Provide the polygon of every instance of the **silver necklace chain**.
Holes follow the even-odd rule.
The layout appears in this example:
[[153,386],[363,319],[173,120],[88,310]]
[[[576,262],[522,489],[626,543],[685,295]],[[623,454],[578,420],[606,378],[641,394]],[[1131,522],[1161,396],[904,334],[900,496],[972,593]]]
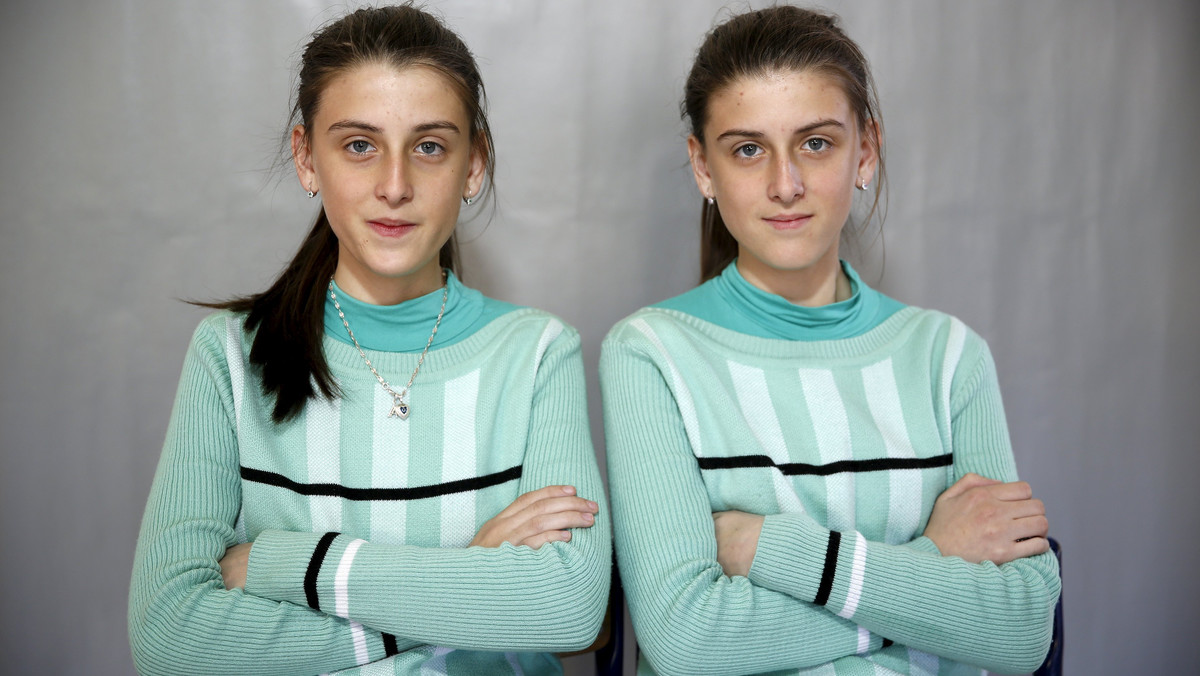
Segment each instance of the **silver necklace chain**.
[[393,405],[387,417],[398,417],[403,420],[407,418],[411,409],[405,399],[413,383],[419,372],[428,351],[437,333],[443,317],[448,296],[447,275],[443,271],[443,296],[440,310],[426,345],[420,356],[417,364],[404,388],[398,394],[379,373],[371,362],[358,342],[337,299],[334,289],[334,279],[330,278],[329,287],[329,294],[348,334],[363,360],[383,388],[393,399]]

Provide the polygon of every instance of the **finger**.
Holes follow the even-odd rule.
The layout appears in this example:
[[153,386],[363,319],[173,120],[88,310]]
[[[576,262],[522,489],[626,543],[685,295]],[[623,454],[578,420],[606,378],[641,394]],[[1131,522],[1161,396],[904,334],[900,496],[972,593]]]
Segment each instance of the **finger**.
[[598,504],[592,501],[576,497],[553,497],[539,500],[529,505],[514,516],[516,519],[524,521],[543,515],[561,512],[585,512],[598,513]]
[[986,490],[995,498],[999,500],[1010,501],[1030,500],[1033,496],[1032,490],[1028,483],[1021,481],[1016,482],[1002,483],[986,487]]
[[1023,540],[1033,538],[1044,538],[1048,533],[1048,521],[1044,515],[1038,515],[1014,520],[1010,533],[1011,532],[1015,540]]
[[521,524],[514,530],[516,539],[520,542],[542,533],[573,528],[582,528],[589,527],[595,523],[595,517],[587,512],[559,512],[546,515],[541,515]]
[[1019,500],[1004,503],[1008,512],[1014,519],[1045,515],[1045,507],[1041,500],[1034,498],[1027,500]]
[[967,473],[957,480],[954,484],[941,494],[940,498],[953,498],[975,487],[989,486],[1001,482],[973,473]]
[[1038,555],[1046,552],[1050,549],[1048,540],[1043,537],[1036,537],[1014,543],[1012,550],[1014,555],[1011,560]]
[[528,546],[535,550],[548,542],[569,542],[572,538],[570,531],[562,530],[556,530],[539,533],[514,544]]
[[502,517],[509,516],[518,512],[541,500],[575,495],[575,487],[567,485],[553,485],[522,494],[496,516]]

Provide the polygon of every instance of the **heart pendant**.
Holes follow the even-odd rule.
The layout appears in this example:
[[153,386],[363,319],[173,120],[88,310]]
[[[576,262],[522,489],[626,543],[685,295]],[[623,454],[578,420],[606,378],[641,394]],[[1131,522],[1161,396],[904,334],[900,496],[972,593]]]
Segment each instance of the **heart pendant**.
[[397,397],[388,417],[397,417],[403,420],[406,420],[409,414],[410,410],[409,406],[404,402]]

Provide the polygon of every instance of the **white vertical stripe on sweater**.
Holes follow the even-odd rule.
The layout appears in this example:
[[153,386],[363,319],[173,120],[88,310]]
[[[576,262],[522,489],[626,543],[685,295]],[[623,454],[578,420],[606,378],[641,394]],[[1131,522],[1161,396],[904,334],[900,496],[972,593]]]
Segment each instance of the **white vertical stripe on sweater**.
[[[361,539],[355,539],[349,543],[340,560],[336,570],[334,583],[335,601],[335,615],[349,619],[349,592],[348,587],[350,571],[354,559],[359,549],[366,542]],[[357,664],[362,665],[370,661],[370,657],[363,625],[352,621],[350,626]]]
[[940,669],[940,660],[938,656],[911,648],[907,648],[911,676],[937,676]]
[[673,391],[693,453],[697,457],[703,457],[702,445],[699,429],[698,418],[693,399],[670,353],[650,326],[644,319],[639,318],[630,321],[630,325],[646,336],[659,352],[670,370],[670,378],[673,385]]
[[852,619],[860,600],[864,582],[866,555],[866,539],[859,533],[854,531],[854,548],[849,585],[846,600],[841,610],[836,613],[845,619]]
[[[902,408],[892,360],[889,358],[862,369],[863,385],[869,409],[885,445],[886,458],[915,458],[916,454],[910,440]],[[890,544],[901,544],[912,540],[921,519],[922,499],[922,471],[914,469],[904,470],[894,470],[887,472],[889,483],[889,504],[884,542]]]
[[[376,387],[372,414],[373,425],[372,448],[372,488],[399,488],[408,486],[409,444],[410,420],[388,416],[395,401],[380,387]],[[407,500],[372,500],[370,504],[370,522],[371,542],[379,544],[404,544],[406,535]]]
[[359,549],[366,542],[361,539],[354,539],[347,546],[340,559],[336,570],[334,584],[335,606],[335,614],[340,617],[349,618],[349,592],[348,587],[350,570],[354,559]]
[[543,357],[550,344],[562,333],[564,326],[561,322],[552,320],[548,322],[539,338],[536,348],[535,358],[533,364],[535,379]]
[[[821,463],[825,464],[852,459],[852,451],[849,424],[844,404],[832,371],[824,369],[799,369],[799,376],[815,434]],[[843,472],[825,477],[827,513],[827,528],[839,531],[850,531],[855,529],[855,485],[853,472]]]
[[[235,315],[226,318],[225,353],[230,379],[231,390],[234,403],[235,430],[239,435],[241,430],[244,378],[244,364],[241,343],[242,324]],[[248,539],[246,532],[244,503],[239,509],[239,513],[235,523],[235,536],[238,543],[246,543]]]
[[941,377],[941,398],[947,438],[950,439],[951,427],[951,415],[950,400],[952,381],[964,347],[966,335],[966,327],[958,318],[950,317],[950,329],[943,361]]
[[235,424],[240,424],[242,413],[244,378],[244,360],[241,342],[242,324],[235,315],[226,318],[225,352],[234,404]]
[[[476,450],[476,406],[479,392],[480,370],[476,370],[445,383],[442,461],[442,483],[477,477]],[[447,494],[441,498],[441,547],[465,547],[475,535],[476,505],[476,491]]]
[[870,648],[870,632],[866,629],[860,626],[858,628],[858,641],[856,654],[861,655],[867,653]]
[[[304,410],[306,430],[307,464],[307,483],[337,484],[341,483],[340,468],[340,429],[341,399],[336,397],[331,400],[320,395],[309,400]],[[313,532],[340,532],[342,528],[342,499],[335,496],[310,496],[309,501]]]
[[[762,450],[777,464],[787,463],[791,460],[768,388],[764,372],[760,369],[727,360],[727,365],[742,414]],[[769,469],[780,513],[803,513],[804,508],[789,479],[778,470]]]
[[446,658],[454,649],[438,646],[433,648],[430,658],[421,664],[419,673],[423,676],[444,676],[447,672]]

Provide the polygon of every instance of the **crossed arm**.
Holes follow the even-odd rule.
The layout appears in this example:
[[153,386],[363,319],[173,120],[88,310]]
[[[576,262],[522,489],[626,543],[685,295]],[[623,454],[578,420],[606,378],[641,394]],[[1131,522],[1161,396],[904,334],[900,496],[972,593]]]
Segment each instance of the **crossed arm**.
[[[1039,502],[1023,497],[1028,487],[968,475],[1011,465],[1011,450],[996,447],[955,450],[955,473],[964,477],[944,493],[926,536],[902,545],[867,542],[853,531],[835,535],[805,514],[749,515],[711,513],[709,498],[672,393],[653,361],[632,347],[618,342],[606,344],[602,364],[610,484],[621,575],[643,651],[660,674],[754,672],[812,666],[880,649],[884,638],[928,652],[998,671],[1029,671],[1039,662],[1050,633],[1050,612],[1058,592],[1057,568],[1052,557],[1043,554],[1045,526]],[[970,398],[958,421],[969,427],[974,417],[1003,416],[993,376],[980,382],[987,391]],[[827,557],[834,537],[845,543],[829,571]],[[851,590],[855,554],[865,561],[857,587]],[[827,575],[833,583],[820,600],[822,578]]]
[[[306,602],[303,570],[324,534],[264,531],[252,545],[237,546],[234,524],[241,506],[241,482],[232,401],[220,332],[202,324],[189,350],[171,423],[139,537],[130,595],[129,628],[135,661],[141,673],[319,673],[349,668],[427,643],[473,649],[558,651],[587,646],[602,620],[607,591],[610,539],[600,480],[588,438],[577,334],[564,333],[547,349],[538,373],[519,499],[483,525],[469,548],[451,549],[375,545],[338,534],[327,547],[330,557],[358,549],[349,584],[351,614],[339,615],[331,587],[338,561],[331,558],[319,578],[318,596],[327,601],[318,612]],[[445,614],[428,613],[430,607],[449,608]],[[455,613],[459,606],[476,612]]]

